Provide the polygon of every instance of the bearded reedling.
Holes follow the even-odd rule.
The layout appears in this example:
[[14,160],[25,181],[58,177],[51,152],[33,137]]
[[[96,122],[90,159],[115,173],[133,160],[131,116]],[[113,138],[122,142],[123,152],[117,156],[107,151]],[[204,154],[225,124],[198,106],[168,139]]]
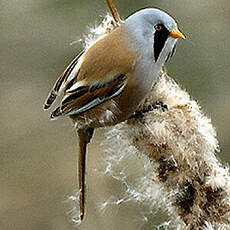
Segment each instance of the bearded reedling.
[[175,46],[178,39],[185,39],[184,35],[179,31],[175,20],[166,13],[158,9],[150,8],[138,11],[122,21],[111,0],[106,0],[116,24],[114,29],[97,40],[87,49],[80,53],[70,64],[56,82],[44,105],[45,110],[51,106],[60,92],[65,93],[59,106],[51,113],[51,119],[67,116],[71,118],[76,125],[79,141],[79,151],[78,172],[80,192],[80,219],[83,220],[85,209],[85,197],[86,193],[85,178],[86,151],[87,145],[91,139],[95,128],[114,125],[127,119],[132,116],[138,107],[152,88],[162,67],[167,59],[173,52]]

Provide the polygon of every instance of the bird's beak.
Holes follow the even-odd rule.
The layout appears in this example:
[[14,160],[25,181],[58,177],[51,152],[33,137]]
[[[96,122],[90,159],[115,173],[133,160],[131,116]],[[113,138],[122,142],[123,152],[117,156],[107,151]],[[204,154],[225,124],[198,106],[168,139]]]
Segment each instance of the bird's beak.
[[170,36],[174,38],[185,39],[185,37],[178,29],[174,29],[170,34]]

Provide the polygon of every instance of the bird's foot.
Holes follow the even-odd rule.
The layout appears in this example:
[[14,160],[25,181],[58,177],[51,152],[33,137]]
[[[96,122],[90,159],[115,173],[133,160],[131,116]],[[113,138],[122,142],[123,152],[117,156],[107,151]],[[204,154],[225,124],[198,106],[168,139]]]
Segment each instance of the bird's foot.
[[168,105],[164,103],[161,101],[157,102],[153,105],[153,110],[157,110],[162,109],[163,111],[167,111],[168,109]]
[[160,101],[156,102],[156,103],[152,105],[148,105],[147,108],[146,108],[142,110],[137,111],[132,115],[128,118],[131,119],[139,119],[143,118],[145,113],[147,113],[151,111],[162,109],[163,112],[168,110],[168,105],[163,103],[162,101]]

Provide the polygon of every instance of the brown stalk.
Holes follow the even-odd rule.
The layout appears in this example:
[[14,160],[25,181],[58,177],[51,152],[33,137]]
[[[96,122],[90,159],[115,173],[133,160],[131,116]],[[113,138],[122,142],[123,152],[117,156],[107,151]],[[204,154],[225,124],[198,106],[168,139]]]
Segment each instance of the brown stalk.
[[121,21],[121,19],[118,12],[113,3],[112,0],[106,0],[106,2],[114,19],[116,23],[120,23]]

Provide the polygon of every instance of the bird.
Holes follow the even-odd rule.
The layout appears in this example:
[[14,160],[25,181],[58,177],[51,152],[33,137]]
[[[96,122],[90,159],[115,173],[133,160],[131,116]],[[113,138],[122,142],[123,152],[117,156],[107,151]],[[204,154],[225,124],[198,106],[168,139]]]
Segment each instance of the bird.
[[124,20],[120,19],[114,6],[111,1],[107,1],[114,18],[117,25],[114,29],[97,40],[89,47],[76,56],[60,76],[54,85],[44,105],[44,110],[48,110],[62,91],[63,96],[59,106],[52,112],[50,116],[52,120],[62,117],[70,117],[74,123],[77,131],[79,144],[78,163],[78,179],[80,193],[79,197],[80,215],[80,220],[83,220],[85,211],[86,189],[85,181],[86,161],[86,154],[87,146],[91,139],[95,128],[115,125],[128,119],[133,115],[136,110],[151,90],[160,72],[166,61],[172,54],[178,39],[184,39],[185,37],[179,30],[176,21],[167,13],[162,10],[155,8],[148,8],[139,10],[128,17]]

